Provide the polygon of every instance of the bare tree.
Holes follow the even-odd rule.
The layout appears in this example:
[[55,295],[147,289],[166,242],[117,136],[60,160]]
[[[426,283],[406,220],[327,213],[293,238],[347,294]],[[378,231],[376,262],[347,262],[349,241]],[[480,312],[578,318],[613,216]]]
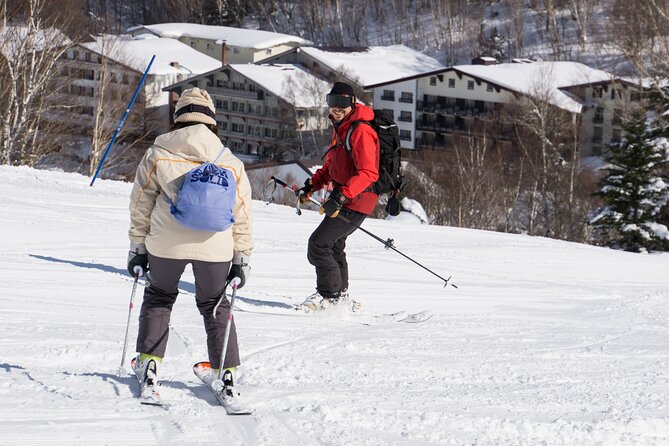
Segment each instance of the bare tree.
[[45,16],[46,0],[30,0],[17,9],[9,10],[6,0],[0,3],[0,156],[0,164],[34,164],[40,156],[39,135],[39,127],[41,118],[47,107],[46,96],[54,91],[53,84],[56,75],[55,62],[68,48],[72,43],[69,38],[53,26],[61,20],[59,15]]
[[593,189],[578,186],[584,184],[588,177],[587,173],[582,171],[579,158],[579,146],[580,122],[573,113],[557,107],[552,86],[553,73],[549,71],[538,72],[530,94],[517,98],[507,110],[509,117],[515,124],[519,154],[525,166],[525,181],[521,197],[523,201],[521,212],[523,216],[522,229],[531,234],[571,240],[582,240],[585,227],[585,216],[587,212],[588,191]]
[[[308,151],[321,148],[326,144],[329,133],[328,109],[324,104],[326,95],[329,90],[329,84],[301,70],[296,70],[284,83],[282,88],[284,96],[292,106],[292,118],[298,141],[300,157],[305,157]],[[305,134],[309,141],[304,140]]]

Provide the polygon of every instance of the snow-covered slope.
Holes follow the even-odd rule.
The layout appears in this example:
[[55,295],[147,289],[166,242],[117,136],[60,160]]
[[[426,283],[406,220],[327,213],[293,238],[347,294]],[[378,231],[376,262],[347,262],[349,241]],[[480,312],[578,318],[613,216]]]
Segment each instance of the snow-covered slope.
[[[204,332],[193,299],[193,275],[186,274],[174,312],[167,356],[160,370],[164,408],[138,405],[136,378],[117,375],[132,282],[125,272],[129,184],[101,180],[89,189],[88,177],[0,166],[0,238],[0,444],[117,445],[468,445],[629,445],[669,444],[669,254],[640,255],[540,238],[369,219],[363,226],[383,238],[392,237],[400,250],[453,281],[459,288],[443,288],[437,279],[359,231],[348,240],[352,294],[364,303],[363,316],[300,316],[285,309],[313,292],[314,275],[305,258],[306,241],[321,217],[308,210],[298,217],[292,208],[255,202],[257,247],[252,258],[253,274],[240,295],[240,312],[236,313],[243,365],[240,369],[239,388],[256,415],[250,418],[229,418],[190,371],[191,363],[205,358]],[[377,322],[370,315],[396,311],[433,311],[433,318],[421,324]],[[135,309],[131,334],[134,343],[137,313]]]

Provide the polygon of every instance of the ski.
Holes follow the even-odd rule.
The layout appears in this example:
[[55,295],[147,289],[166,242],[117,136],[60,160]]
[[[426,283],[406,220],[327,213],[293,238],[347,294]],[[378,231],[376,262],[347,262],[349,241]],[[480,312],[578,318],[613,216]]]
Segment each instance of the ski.
[[342,316],[344,319],[354,321],[357,319],[365,325],[374,325],[386,322],[411,323],[419,323],[424,322],[432,318],[433,314],[429,311],[424,311],[413,313],[409,313],[406,311],[400,311],[375,315],[370,315],[344,307],[335,305],[324,309],[316,310],[312,310],[300,304],[292,304],[292,305],[276,302],[270,303],[266,305],[258,304],[250,304],[238,301],[235,305],[235,310],[241,312],[274,315],[291,315],[299,317],[330,316]]
[[408,314],[407,317],[402,320],[402,322],[409,323],[417,323],[424,322],[432,318],[433,314],[429,311],[424,311],[420,312],[411,314]]
[[252,413],[250,409],[244,406],[239,399],[239,395],[236,395],[228,390],[225,385],[215,374],[209,362],[200,362],[193,365],[193,372],[213,393],[228,415],[249,415]]
[[429,311],[425,311],[414,313],[409,313],[405,311],[399,311],[394,313],[390,313],[371,316],[363,325],[376,325],[384,323],[420,323],[428,320],[434,315]]
[[131,361],[131,366],[140,386],[140,394],[139,398],[141,404],[145,405],[162,406],[162,400],[159,391],[160,384],[150,379],[148,380],[144,380],[143,374],[138,365],[135,357]]
[[336,303],[330,303],[327,307],[311,308],[303,304],[295,304],[293,307],[294,310],[308,314],[319,313],[348,313],[357,314],[361,312],[362,306],[361,302],[353,300],[349,300]]

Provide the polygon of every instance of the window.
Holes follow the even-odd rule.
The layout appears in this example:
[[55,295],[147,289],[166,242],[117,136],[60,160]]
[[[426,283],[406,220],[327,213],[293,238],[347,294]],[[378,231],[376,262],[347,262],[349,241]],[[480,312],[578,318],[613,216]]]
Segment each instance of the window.
[[436,76],[431,76],[429,80],[429,85],[432,86],[436,86],[437,82],[437,80]]
[[407,130],[400,130],[399,134],[400,140],[405,141],[411,141],[411,131]]
[[593,127],[593,135],[592,142],[595,143],[601,143],[602,141],[602,137],[603,131],[602,127]]
[[467,83],[467,89],[470,90],[474,90],[474,84],[475,84],[473,80],[469,80]]
[[455,79],[449,79],[448,82],[448,87],[451,88],[455,88]]
[[601,87],[594,87],[592,92],[593,98],[602,98],[603,90]]
[[623,113],[622,109],[614,109],[613,117],[612,122],[613,125],[621,125],[622,121],[622,117]]
[[408,122],[412,122],[412,112],[410,111],[401,111],[398,119],[399,121]]
[[611,142],[614,143],[618,143],[620,142],[622,138],[621,131],[620,129],[612,129],[612,135]]
[[599,123],[599,124],[603,123],[604,108],[599,106],[595,108],[595,113],[593,118],[593,122],[595,123]]
[[383,90],[383,92],[381,98],[382,100],[393,101],[395,100],[395,92],[392,90]]
[[269,48],[265,50],[265,54],[267,55],[271,55],[272,54],[272,50],[273,49]]
[[492,92],[494,89],[493,85],[491,83],[487,83],[487,89],[486,87],[487,92]]
[[231,125],[231,131],[235,133],[243,133],[244,131],[244,125],[240,123],[236,123],[234,121]]
[[399,99],[399,102],[408,103],[413,103],[413,93],[409,92],[402,92]]

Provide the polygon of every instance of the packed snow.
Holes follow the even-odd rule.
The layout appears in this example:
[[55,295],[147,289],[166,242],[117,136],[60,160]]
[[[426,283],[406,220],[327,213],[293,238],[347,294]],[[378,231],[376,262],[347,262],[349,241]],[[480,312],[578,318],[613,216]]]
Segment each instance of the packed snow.
[[310,45],[312,42],[296,36],[266,31],[220,26],[206,25],[190,23],[164,23],[160,24],[144,25],[131,27],[126,31],[138,33],[144,30],[159,36],[177,39],[186,36],[209,40],[214,40],[218,43],[225,42],[229,45],[243,47],[249,47],[257,49],[263,49],[284,44]]
[[139,72],[144,72],[151,58],[155,54],[156,58],[149,71],[150,75],[162,76],[169,75],[183,75],[188,77],[204,73],[221,67],[220,61],[204,54],[177,40],[168,38],[160,38],[149,35],[144,35],[133,38],[125,35],[118,36],[110,35],[95,36],[93,42],[83,43],[82,46],[97,53],[111,58],[118,62],[126,64]]
[[[362,315],[335,312],[307,316],[288,309],[313,291],[315,278],[306,258],[307,239],[322,217],[310,210],[298,216],[292,207],[255,202],[255,249],[252,259],[253,274],[239,294],[239,310],[236,314],[242,360],[237,387],[255,414],[230,418],[191,371],[192,363],[205,359],[204,329],[193,300],[193,274],[185,274],[171,323],[172,329],[166,357],[159,370],[164,407],[141,406],[138,401],[138,383],[127,371],[118,377],[132,282],[126,271],[129,183],[99,180],[90,189],[89,178],[73,174],[0,166],[0,188],[3,198],[0,279],[0,444],[49,445],[664,445],[669,443],[669,254],[635,254],[543,238],[370,219],[362,226],[383,238],[393,238],[397,249],[458,285],[444,288],[442,281],[358,230],[348,241],[352,295],[363,303]],[[402,310],[410,313],[429,310],[434,316],[424,323],[410,324],[373,317]],[[136,296],[130,333],[133,348],[142,289]]]
[[422,53],[403,45],[391,45],[389,46],[372,46],[363,51],[344,52],[328,51],[313,47],[301,47],[299,50],[304,52],[325,66],[337,71],[349,72],[350,77],[357,79],[358,83],[363,86],[369,86],[446,68],[437,60]]
[[614,76],[604,71],[591,68],[581,63],[568,61],[552,61],[550,62],[518,63],[509,63],[494,65],[459,65],[452,68],[458,72],[463,72],[478,79],[482,79],[495,85],[501,86],[515,92],[546,99],[558,107],[574,113],[581,113],[584,105],[569,93],[562,90],[567,87],[600,82],[611,82]]

